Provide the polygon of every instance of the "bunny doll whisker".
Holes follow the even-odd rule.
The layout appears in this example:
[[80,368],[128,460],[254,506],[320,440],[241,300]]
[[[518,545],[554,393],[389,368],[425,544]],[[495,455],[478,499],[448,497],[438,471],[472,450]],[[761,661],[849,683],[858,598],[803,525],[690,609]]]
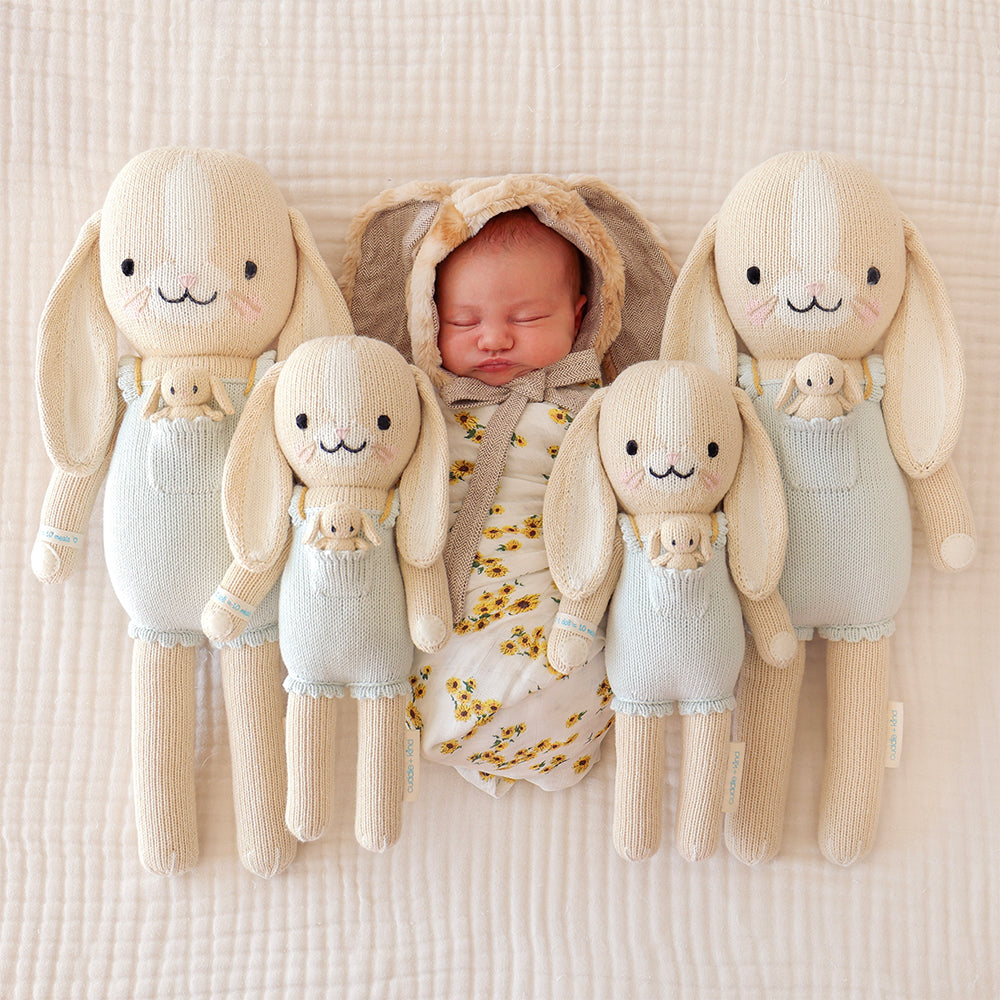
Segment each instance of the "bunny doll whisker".
[[852,307],[865,326],[870,327],[876,323],[880,314],[880,308],[878,302],[874,300],[866,301],[856,298],[852,302]]
[[747,306],[747,314],[749,319],[756,325],[763,325],[770,317],[773,312],[778,300],[777,296],[773,296],[763,302],[757,301],[751,301]]
[[126,312],[130,315],[137,317],[146,307],[150,294],[150,289],[145,287],[138,292],[126,301],[124,307]]

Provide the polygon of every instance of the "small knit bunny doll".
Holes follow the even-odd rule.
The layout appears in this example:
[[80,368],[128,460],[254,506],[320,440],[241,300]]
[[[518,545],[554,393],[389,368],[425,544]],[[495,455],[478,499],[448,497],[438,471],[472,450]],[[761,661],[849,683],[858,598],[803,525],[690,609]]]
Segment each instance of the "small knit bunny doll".
[[151,392],[142,415],[153,422],[162,419],[177,420],[193,420],[204,415],[214,421],[219,421],[236,412],[221,381],[206,368],[193,368],[185,367],[170,370],[163,375],[159,387]]
[[[413,648],[437,650],[449,639],[450,605],[442,556],[447,526],[447,453],[444,422],[428,378],[388,345],[367,338],[342,336],[310,340],[269,371],[252,395],[227,459],[223,491],[226,527],[235,560],[203,614],[204,631],[218,641],[230,641],[244,629],[253,597],[281,575],[279,614],[281,653],[288,670],[286,740],[289,782],[286,822],[298,840],[316,840],[330,817],[336,699],[347,693],[358,699],[360,718],[355,832],[359,844],[378,852],[397,842],[401,826],[405,710]],[[373,541],[345,546],[327,544],[333,522],[356,543],[366,521]]]
[[[589,640],[613,590],[607,625],[606,664],[616,712],[617,761],[614,833],[615,848],[625,859],[642,860],[657,851],[661,830],[665,719],[676,708],[683,717],[683,759],[676,827],[677,850],[690,861],[709,857],[718,845],[735,684],[744,652],[744,616],[771,665],[787,665],[797,649],[787,612],[775,590],[782,566],[786,534],[785,501],[774,453],[745,393],[705,367],[681,362],[651,361],[628,367],[609,388],[600,389],[577,416],[561,447],[546,494],[544,517],[551,568],[563,599],[549,643],[549,661],[566,672],[585,660]],[[690,560],[673,565],[662,557],[678,527]],[[692,555],[704,537],[709,544]]]
[[[912,543],[908,488],[924,528],[932,564],[945,571],[962,569],[976,551],[971,511],[950,458],[962,420],[965,364],[945,290],[918,234],[880,182],[866,168],[837,154],[803,152],[778,155],[746,174],[704,229],[684,266],[665,324],[663,356],[703,361],[746,389],[776,448],[789,506],[789,537],[781,590],[801,645],[792,670],[777,671],[751,645],[742,676],[736,732],[747,743],[740,806],[727,822],[727,844],[747,864],[768,860],[779,850],[791,761],[791,750],[807,640],[817,633],[827,640],[828,725],[819,842],[827,859],[844,866],[865,855],[873,843],[880,806],[888,720],[889,639],[908,584]],[[843,369],[843,399],[816,396],[813,375],[833,389]],[[738,355],[738,337],[748,353]]]
[[[225,455],[248,393],[274,360],[273,343],[282,357],[308,336],[352,329],[345,304],[300,213],[288,207],[274,182],[260,166],[234,152],[170,147],[146,151],[127,163],[112,185],[102,210],[87,221],[50,295],[40,324],[36,378],[42,430],[54,471],[43,505],[39,536],[32,553],[32,569],[42,582],[60,583],[72,573],[99,488],[104,482],[104,550],[113,587],[129,618],[132,639],[132,743],[134,790],[140,858],[155,874],[179,874],[195,865],[198,855],[194,777],[196,648],[206,642],[200,623],[202,609],[230,560],[219,499]],[[219,652],[232,755],[238,850],[245,866],[260,876],[273,876],[291,862],[296,844],[284,826],[285,778],[275,594],[254,598],[259,609],[242,637]],[[187,381],[199,391],[183,408],[157,408],[166,376],[165,402]],[[119,332],[136,354],[117,361]]]

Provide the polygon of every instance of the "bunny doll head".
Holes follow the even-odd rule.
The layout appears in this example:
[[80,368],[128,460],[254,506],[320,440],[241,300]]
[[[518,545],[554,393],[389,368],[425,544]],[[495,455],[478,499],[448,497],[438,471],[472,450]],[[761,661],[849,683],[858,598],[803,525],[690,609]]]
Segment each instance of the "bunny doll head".
[[306,337],[350,328],[346,307],[300,213],[289,209],[273,180],[259,165],[240,155],[216,150],[167,147],[140,153],[123,168],[111,186],[103,208],[86,223],[48,301],[40,326],[38,388],[46,444],[57,467],[79,473],[91,472],[105,452],[116,418],[117,327],[140,356],[256,358],[278,339],[279,356],[285,356]]
[[286,361],[271,369],[251,396],[230,450],[224,489],[224,515],[234,555],[248,569],[271,564],[283,546],[294,477],[309,489],[322,488],[329,499],[363,508],[382,507],[390,490],[399,487],[400,513],[395,535],[401,556],[414,566],[429,566],[443,550],[447,520],[447,450],[443,419],[428,378],[387,344],[358,336],[318,337],[299,346]]
[[738,338],[756,359],[796,361],[817,351],[845,361],[862,359],[884,339],[886,382],[884,408],[894,453],[906,473],[918,479],[930,475],[948,459],[960,428],[964,391],[964,370],[960,345],[942,282],[916,231],[879,180],[861,164],[832,153],[796,152],[777,155],[750,171],[734,188],[718,213],[704,228],[681,272],[664,329],[663,357],[700,361],[736,381]]
[[574,598],[593,593],[608,571],[619,509],[657,528],[667,514],[711,514],[723,501],[729,524],[733,576],[740,590],[755,600],[769,595],[776,586],[783,561],[787,525],[780,475],[772,448],[746,394],[713,371],[692,363],[659,361],[636,364],[620,374],[612,386],[598,391],[575,419],[563,444],[547,490],[544,518],[553,575],[562,593]]

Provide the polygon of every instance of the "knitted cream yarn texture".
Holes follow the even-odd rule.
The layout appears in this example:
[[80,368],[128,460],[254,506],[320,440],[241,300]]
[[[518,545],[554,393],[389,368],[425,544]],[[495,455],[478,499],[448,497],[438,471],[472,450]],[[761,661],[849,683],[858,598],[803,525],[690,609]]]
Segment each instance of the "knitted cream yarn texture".
[[[912,538],[908,492],[912,494],[935,567],[960,570],[975,553],[975,533],[966,496],[950,458],[960,428],[965,390],[962,351],[945,290],[916,230],[872,172],[843,156],[798,151],[779,155],[748,172],[698,238],[681,274],[665,325],[662,357],[703,361],[746,389],[777,451],[788,503],[789,538],[779,592],[786,601],[800,644],[817,634],[828,640],[828,745],[820,823],[820,848],[831,861],[845,866],[865,855],[873,843],[880,803],[887,716],[888,642],[908,584]],[[800,650],[793,670],[777,673],[761,659],[759,647],[747,649],[735,726],[747,749],[741,799],[727,826],[728,847],[748,864],[768,860],[779,849],[804,651]]]
[[[662,726],[647,721],[678,712],[685,717],[684,759],[676,835],[679,852],[693,861],[711,855],[717,843],[722,819],[722,795],[735,686],[744,650],[744,616],[771,663],[782,667],[795,647],[787,612],[776,590],[783,560],[786,531],[784,495],[774,453],[745,393],[711,370],[691,363],[660,361],[634,365],[591,399],[571,426],[550,479],[544,513],[552,572],[565,598],[560,612],[583,621],[599,621],[609,600],[606,663],[619,725],[614,840],[620,855],[634,861],[651,855],[659,844],[663,779]],[[550,657],[571,669],[581,650],[573,629],[557,627],[550,641]],[[669,550],[679,546],[695,565],[672,565]]]
[[203,628],[218,641],[231,642],[243,632],[259,581],[280,578],[280,649],[287,668],[288,714],[286,749],[288,776],[287,825],[300,840],[320,837],[332,812],[335,699],[349,694],[358,701],[360,715],[356,823],[358,842],[368,849],[382,852],[400,837],[405,703],[414,645],[433,650],[447,641],[451,616],[443,560],[446,521],[447,457],[443,419],[427,377],[387,344],[347,334],[310,340],[269,372],[252,395],[227,459],[223,487],[224,517],[234,560],[203,612]]
[[[141,153],[126,165],[112,184],[103,208],[86,222],[46,304],[39,329],[37,388],[44,441],[55,468],[45,499],[31,566],[44,582],[62,582],[72,573],[99,488],[107,480],[104,524],[109,573],[135,638],[133,752],[140,857],[152,872],[178,874],[195,864],[198,855],[192,766],[193,647],[205,643],[200,612],[229,562],[219,499],[225,456],[249,391],[273,361],[271,346],[286,354],[307,336],[349,325],[346,308],[301,215],[289,207],[263,168],[238,154],[206,149],[162,148]],[[220,652],[224,676],[235,671],[241,682],[224,686],[230,716],[239,847],[242,863],[265,878],[285,868],[294,854],[294,842],[283,826],[284,773],[280,705],[262,694],[275,679],[277,601],[265,591],[253,596],[257,613],[235,645]],[[136,354],[119,364],[116,354],[119,331]]]

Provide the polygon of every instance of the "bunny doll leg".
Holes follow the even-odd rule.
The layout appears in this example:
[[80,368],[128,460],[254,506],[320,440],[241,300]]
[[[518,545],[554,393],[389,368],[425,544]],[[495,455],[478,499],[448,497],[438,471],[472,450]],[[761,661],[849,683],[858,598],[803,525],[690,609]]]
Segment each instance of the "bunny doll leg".
[[927,537],[927,545],[932,564],[937,570],[954,571],[962,569],[972,560],[976,550],[975,531],[968,499],[951,460],[926,479],[911,479],[909,482],[916,506]]
[[888,637],[875,640],[830,640],[827,651],[827,747],[820,815],[819,842],[822,853],[832,862],[845,866],[851,864],[868,852],[874,840],[881,800],[888,721]]
[[788,667],[780,669],[768,665],[761,657],[752,641],[748,641],[737,693],[737,706],[735,716],[735,739],[746,743],[745,762],[739,806],[726,819],[725,839],[729,851],[746,864],[756,864],[772,859],[780,848],[791,763],[792,750],[800,690],[805,664],[805,642],[799,641],[797,654]]
[[724,711],[705,714],[697,713],[682,716],[682,761],[676,823],[675,840],[678,852],[689,861],[703,860],[712,856],[717,848],[721,829],[723,791],[728,760],[732,712]]
[[299,841],[306,842],[318,839],[326,828],[332,812],[334,748],[337,699],[326,695],[297,694],[293,692],[288,695],[286,726],[286,745],[288,788],[285,824]]
[[626,860],[639,861],[652,856],[658,850],[662,832],[663,788],[665,768],[665,746],[666,716],[645,716],[618,712],[615,719],[616,762],[613,840],[617,853]]
[[167,647],[136,638],[133,649],[132,680],[132,745],[134,790],[140,857],[145,867],[156,874],[173,875],[185,872],[196,864],[198,855],[194,782],[195,647],[179,645]]
[[357,798],[355,828],[356,840],[366,849],[377,852],[384,851],[397,841],[401,830],[404,769],[403,756],[406,696],[359,699],[359,723],[357,777]]
[[260,645],[220,650],[220,661],[229,732],[239,856],[247,869],[263,878],[271,877],[283,871],[295,856],[296,842],[285,826],[286,774],[282,716],[281,669],[278,642],[272,641]]

